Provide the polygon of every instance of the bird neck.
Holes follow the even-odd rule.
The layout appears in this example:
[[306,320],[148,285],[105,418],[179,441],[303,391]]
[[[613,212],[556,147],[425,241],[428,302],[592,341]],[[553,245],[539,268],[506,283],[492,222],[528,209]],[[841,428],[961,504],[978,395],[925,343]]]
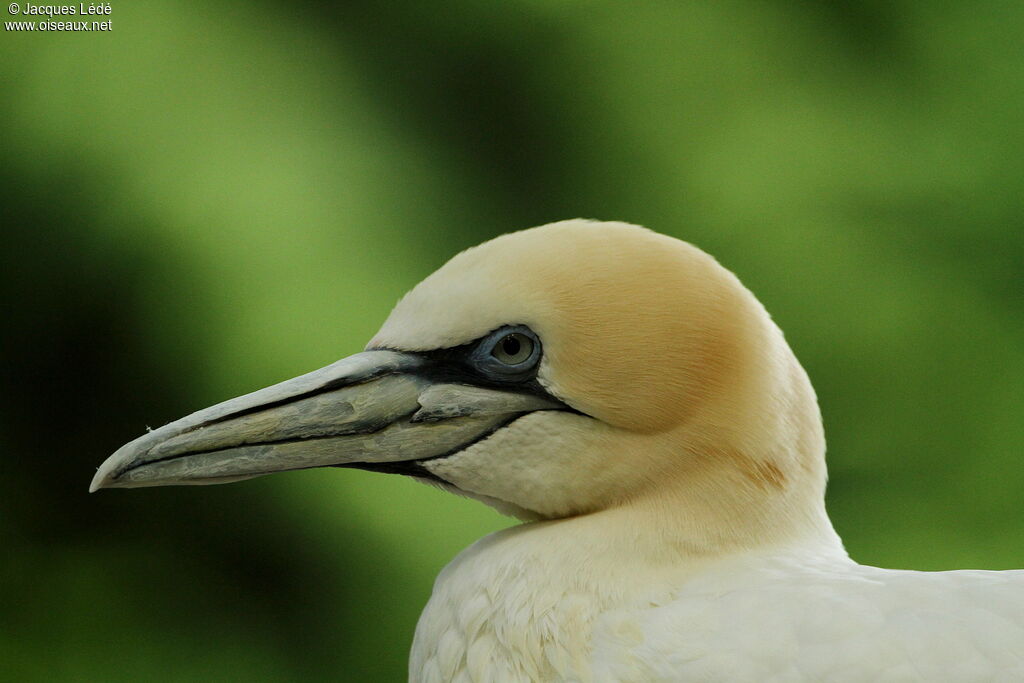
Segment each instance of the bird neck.
[[[826,479],[824,431],[816,397],[808,377],[774,325],[768,324],[757,355],[748,359],[748,366],[732,378],[729,389],[719,400],[708,400],[690,422],[652,442],[649,451],[658,463],[671,463],[653,471],[652,483],[637,490],[608,513],[622,520],[623,533],[648,536],[653,553],[667,553],[691,558],[716,556],[802,542],[841,550],[841,544],[826,513],[824,499]],[[663,457],[666,450],[673,449],[673,457]]]
[[606,536],[612,529],[641,554],[668,562],[699,561],[736,554],[796,546],[834,550],[846,554],[825,510],[824,502],[815,487],[803,482],[790,482],[781,490],[774,481],[776,474],[764,475],[773,480],[758,487],[749,485],[746,473],[720,469],[714,476],[706,475],[699,481],[687,481],[681,478],[667,483],[614,509],[605,511],[600,523]]
[[[632,566],[638,560],[648,565],[680,568],[704,566],[707,562],[744,554],[787,553],[796,548],[826,557],[847,558],[846,552],[827,515],[820,487],[812,481],[787,482],[781,491],[773,484],[753,488],[748,477],[726,467],[689,479],[684,476],[664,478],[658,485],[602,509],[564,518],[528,522],[510,528],[481,541],[482,546],[506,537],[523,538],[524,548],[541,549],[544,555],[561,556],[568,567],[579,561],[588,565]],[[501,501],[483,501],[501,509]]]

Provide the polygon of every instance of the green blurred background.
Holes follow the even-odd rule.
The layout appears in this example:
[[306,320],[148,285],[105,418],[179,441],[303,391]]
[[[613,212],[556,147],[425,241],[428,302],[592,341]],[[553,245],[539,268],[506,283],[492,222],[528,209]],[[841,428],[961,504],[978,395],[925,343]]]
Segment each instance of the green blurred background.
[[852,555],[861,562],[920,569],[1024,566],[1024,104],[1024,3],[895,1],[654,3],[593,2],[315,3],[137,0],[112,3],[111,33],[4,33],[0,39],[0,190],[3,216],[0,441],[5,469],[0,480],[0,665],[7,680],[401,680],[415,622],[440,567],[477,537],[512,523],[482,506],[400,478],[350,471],[309,471],[221,487],[85,493],[93,470],[115,448],[152,427],[223,399],[296,375],[361,349],[400,295],[456,251],[506,231],[574,216],[629,220],[695,242],[740,275],[778,320],[818,388],[829,437],[829,510]]

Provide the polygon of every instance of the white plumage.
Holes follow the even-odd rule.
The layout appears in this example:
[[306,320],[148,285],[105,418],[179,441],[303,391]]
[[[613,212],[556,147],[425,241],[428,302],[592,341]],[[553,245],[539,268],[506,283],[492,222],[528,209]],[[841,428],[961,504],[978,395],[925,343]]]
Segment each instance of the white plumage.
[[857,565],[840,548],[808,543],[698,562],[659,565],[629,549],[604,546],[599,525],[585,531],[559,521],[544,529],[515,528],[487,537],[462,553],[441,575],[417,630],[411,666],[413,680],[430,681],[824,681],[847,682],[882,681],[1024,681],[1024,572],[922,572],[885,570]]
[[1024,681],[1024,571],[909,572],[861,566],[849,559],[824,510],[824,438],[815,396],[806,375],[764,309],[733,275],[691,245],[626,224],[567,221],[496,239],[457,256],[402,299],[366,351],[321,370],[194,414],[128,443],[104,463],[93,482],[94,488],[231,481],[288,469],[340,465],[416,476],[529,521],[487,537],[460,554],[440,575],[416,631],[409,678],[423,681]]

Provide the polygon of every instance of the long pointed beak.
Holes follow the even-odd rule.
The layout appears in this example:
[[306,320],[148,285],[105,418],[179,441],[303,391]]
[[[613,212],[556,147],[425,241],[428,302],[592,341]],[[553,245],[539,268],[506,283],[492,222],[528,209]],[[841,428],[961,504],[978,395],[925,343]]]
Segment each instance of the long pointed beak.
[[380,350],[360,353],[313,372],[219,404],[156,429],[120,448],[99,467],[89,489],[167,485],[227,483],[281,471],[333,466],[357,467],[432,477],[418,462],[450,455],[482,439],[526,412],[566,407],[547,398],[538,395],[431,381],[423,370],[426,362],[420,355]]

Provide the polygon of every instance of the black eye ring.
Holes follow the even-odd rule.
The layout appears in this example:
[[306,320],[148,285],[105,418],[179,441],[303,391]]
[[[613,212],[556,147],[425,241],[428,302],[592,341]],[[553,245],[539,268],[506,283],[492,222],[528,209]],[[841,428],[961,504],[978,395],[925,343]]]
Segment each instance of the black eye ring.
[[502,379],[519,380],[532,375],[541,357],[541,342],[535,333],[524,325],[511,325],[502,327],[492,332],[479,342],[469,358],[474,366],[489,376]]

